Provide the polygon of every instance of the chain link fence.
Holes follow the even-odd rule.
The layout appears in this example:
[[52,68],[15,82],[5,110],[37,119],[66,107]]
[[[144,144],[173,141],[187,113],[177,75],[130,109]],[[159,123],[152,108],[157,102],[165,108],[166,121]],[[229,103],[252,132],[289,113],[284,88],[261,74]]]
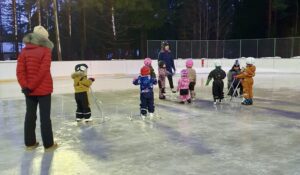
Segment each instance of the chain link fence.
[[[291,38],[283,38],[261,39],[228,40],[174,40],[168,41],[172,52],[176,58],[229,58],[252,57],[258,58],[269,57],[273,57],[290,58],[300,56],[300,37],[295,37]],[[161,49],[161,40],[147,40],[147,56],[156,60]]]

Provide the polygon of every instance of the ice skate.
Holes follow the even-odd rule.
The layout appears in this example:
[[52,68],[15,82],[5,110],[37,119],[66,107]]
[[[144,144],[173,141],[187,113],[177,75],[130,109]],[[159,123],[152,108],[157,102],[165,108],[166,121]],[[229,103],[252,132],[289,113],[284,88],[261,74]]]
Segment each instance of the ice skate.
[[76,118],[77,123],[78,122],[80,122],[84,119],[80,118]]
[[89,119],[83,119],[84,122],[92,122],[94,120],[91,118],[87,118]]
[[58,147],[58,145],[55,141],[54,143],[51,147],[45,148],[45,152],[50,152],[56,150]]
[[142,113],[141,117],[143,121],[146,119],[146,115],[143,115]]
[[39,142],[36,142],[34,145],[30,146],[26,146],[26,150],[29,150],[27,151],[32,150],[33,150],[37,148],[39,146]]
[[154,113],[149,113],[149,116],[150,120],[154,120]]
[[177,92],[173,87],[171,90],[172,93],[176,93]]
[[192,102],[192,99],[188,99],[187,102],[190,103]]

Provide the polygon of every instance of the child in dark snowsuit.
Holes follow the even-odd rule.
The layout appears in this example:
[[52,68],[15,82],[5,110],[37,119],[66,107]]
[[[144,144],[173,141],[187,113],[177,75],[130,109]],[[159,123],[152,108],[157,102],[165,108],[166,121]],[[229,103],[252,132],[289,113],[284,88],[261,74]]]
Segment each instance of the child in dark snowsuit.
[[140,73],[141,72],[139,77],[134,79],[133,82],[134,85],[140,85],[140,102],[141,100],[140,106],[140,110],[141,116],[143,120],[145,119],[148,112],[151,120],[154,116],[155,107],[154,106],[154,100],[153,85],[155,85],[157,84],[157,80],[155,78],[151,78],[150,73],[150,68],[146,66],[145,66],[141,69]]
[[232,96],[233,96],[237,97],[238,95],[238,91],[235,92],[235,94],[233,94],[235,89],[239,88],[240,90],[240,95],[244,94],[243,93],[242,83],[240,82],[241,80],[234,78],[236,76],[241,73],[240,65],[238,60],[236,60],[235,63],[232,68],[227,74],[228,86],[228,90],[229,90],[227,95]]
[[206,83],[206,87],[212,79],[214,80],[213,83],[212,90],[213,92],[214,104],[217,104],[217,99],[221,104],[223,97],[224,99],[224,94],[223,90],[224,88],[224,84],[223,80],[226,76],[226,75],[225,71],[221,69],[221,63],[218,61],[216,61],[215,64],[215,69],[209,73],[209,75]]

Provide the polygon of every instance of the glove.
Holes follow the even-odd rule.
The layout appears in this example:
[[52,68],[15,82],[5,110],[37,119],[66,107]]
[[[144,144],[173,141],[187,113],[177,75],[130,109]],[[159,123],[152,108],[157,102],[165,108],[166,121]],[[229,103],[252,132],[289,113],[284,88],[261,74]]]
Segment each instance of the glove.
[[32,91],[32,90],[26,87],[27,88],[23,88],[22,90],[22,94],[23,92],[25,96],[28,96]]
[[135,81],[139,78],[136,77],[132,80]]
[[89,81],[90,79],[93,83],[95,80],[95,78],[89,78]]
[[206,81],[206,86],[210,85],[209,84],[209,81]]

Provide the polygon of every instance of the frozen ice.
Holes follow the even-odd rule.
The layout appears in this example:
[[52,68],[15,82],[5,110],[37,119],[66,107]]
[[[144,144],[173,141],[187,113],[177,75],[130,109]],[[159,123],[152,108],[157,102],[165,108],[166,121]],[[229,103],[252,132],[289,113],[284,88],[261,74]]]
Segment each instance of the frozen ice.
[[[45,153],[42,146],[33,151],[26,151],[23,142],[23,126],[25,110],[25,103],[17,82],[1,82],[0,87],[0,149],[0,175],[23,174],[85,174],[105,174],[151,175],[156,174],[179,175],[220,174],[236,175],[281,174],[299,174],[300,170],[300,81],[300,74],[257,74],[255,79],[254,96],[254,106],[240,106],[241,98],[234,98],[231,103],[228,99],[222,104],[213,106],[211,91],[211,86],[204,86],[207,74],[199,74],[196,89],[196,100],[191,104],[182,105],[177,102],[177,94],[172,94],[168,88],[167,100],[159,100],[157,89],[155,93],[156,113],[157,117],[153,120],[142,121],[139,117],[139,94],[138,87],[131,85],[132,76],[98,76],[93,86],[93,90],[102,107],[104,116],[109,120],[101,124],[101,114],[91,98],[92,114],[94,118],[93,122],[88,124],[76,123],[74,117],[76,108],[71,79],[55,79],[55,89],[52,99],[52,122],[55,139],[59,144],[59,148],[55,152]],[[37,124],[37,139],[41,143],[39,123]]]

